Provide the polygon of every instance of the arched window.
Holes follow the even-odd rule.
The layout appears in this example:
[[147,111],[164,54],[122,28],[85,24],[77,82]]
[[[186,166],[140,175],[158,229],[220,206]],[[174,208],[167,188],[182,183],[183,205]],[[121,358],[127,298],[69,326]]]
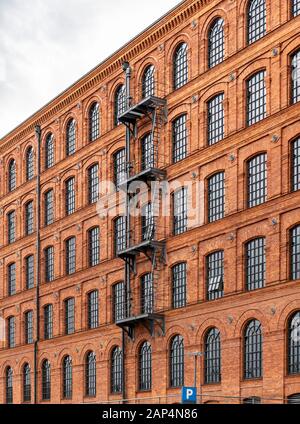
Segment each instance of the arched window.
[[170,346],[170,387],[180,387],[184,385],[184,340],[182,336],[176,335],[172,340]]
[[96,357],[94,352],[89,352],[86,356],[86,362],[85,366],[86,374],[85,378],[86,396],[91,397],[95,397],[96,395]]
[[30,367],[28,363],[26,363],[23,367],[23,402],[31,402],[31,371]]
[[16,189],[16,163],[14,159],[12,159],[9,164],[8,171],[8,188],[9,192],[10,192]]
[[173,163],[176,163],[186,158],[187,154],[188,146],[188,140],[187,119],[187,115],[183,114],[176,118],[172,123],[172,137]]
[[173,61],[173,86],[175,90],[178,89],[184,85],[188,82],[188,45],[185,43],[181,43],[176,49],[174,54]]
[[72,397],[72,359],[70,356],[66,356],[63,361],[63,398],[66,399],[71,399]]
[[247,15],[248,23],[248,29],[247,33],[248,39],[248,44],[251,44],[263,37],[266,33],[266,7],[265,0],[250,0],[248,6],[248,17]]
[[291,90],[292,102],[294,104],[300,101],[300,50],[299,50],[293,54],[291,58],[291,86],[292,92]]
[[93,103],[89,111],[89,140],[90,142],[94,141],[99,137],[100,133],[100,125],[99,108],[99,104],[97,103]]
[[266,100],[266,86],[265,82],[266,72],[267,71],[263,70],[255,74],[247,80],[247,110],[246,115],[247,121],[247,125],[250,126],[262,120],[267,117]]
[[210,28],[208,38],[209,42],[208,49],[208,62],[209,68],[212,68],[220,63],[224,61],[224,20],[218,17],[212,24]]
[[220,333],[217,328],[212,328],[207,334],[205,340],[205,381],[207,384],[214,383],[219,383],[221,380],[221,346]]
[[150,343],[146,342],[144,342],[140,348],[139,355],[139,389],[142,390],[151,390],[152,384],[152,349]]
[[262,361],[263,345],[262,347],[263,339],[261,327],[261,323],[257,320],[253,320],[249,322],[245,329],[244,336],[244,379],[253,379],[262,377]]
[[207,121],[208,141],[208,145],[212,145],[220,141],[224,138],[224,93],[220,93],[212,98],[212,99],[208,101],[207,106],[207,115],[208,123]]
[[126,108],[126,89],[124,85],[122,85],[117,88],[115,95],[114,106],[114,122],[115,126],[119,125],[119,121],[118,118],[121,114],[125,112]]
[[300,15],[300,0],[291,0],[291,6],[292,12],[292,16],[295,17],[299,15]]
[[68,123],[66,131],[66,155],[69,156],[73,155],[75,153],[76,149],[76,123],[74,119],[71,119]]
[[112,352],[111,355],[111,392],[114,393],[121,393],[122,391],[123,380],[122,369],[122,351],[120,347],[115,347]]
[[154,96],[155,92],[155,77],[154,79],[155,68],[153,65],[149,65],[145,70],[143,75],[142,82],[142,97],[145,98],[152,96]]
[[53,134],[49,133],[47,137],[45,143],[45,168],[47,169],[51,168],[54,164],[54,138]]
[[42,400],[47,401],[51,400],[51,367],[50,363],[47,359],[43,361],[42,366]]
[[300,311],[296,312],[291,318],[289,322],[288,331],[288,370],[289,374],[300,374]]
[[11,367],[7,367],[5,372],[6,386],[6,403],[8,404],[12,404],[13,402],[13,371]]
[[32,147],[30,147],[27,149],[26,156],[26,180],[28,181],[33,179],[34,175],[34,151]]
[[298,225],[291,230],[290,235],[290,250],[291,258],[290,262],[291,268],[291,278],[292,280],[296,280],[300,279],[300,225]]

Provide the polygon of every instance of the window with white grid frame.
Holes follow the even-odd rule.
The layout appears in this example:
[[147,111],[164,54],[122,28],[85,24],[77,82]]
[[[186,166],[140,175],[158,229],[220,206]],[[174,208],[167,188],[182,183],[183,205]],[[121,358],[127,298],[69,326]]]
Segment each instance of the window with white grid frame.
[[208,255],[206,259],[206,264],[207,286],[207,300],[215,300],[220,298],[224,296],[224,250],[220,250]]
[[44,306],[44,338],[45,340],[49,340],[52,339],[53,335],[53,305],[51,304]]
[[114,114],[114,122],[115,126],[119,125],[120,123],[118,117],[123,114],[126,110],[126,89],[124,85],[120,86],[119,86],[115,94]]
[[151,168],[155,167],[154,148],[153,140],[152,135],[153,134],[149,133],[143,137],[141,141],[141,146],[142,160],[141,167],[142,171]]
[[7,216],[8,234],[8,244],[15,242],[16,238],[16,215],[15,211],[11,211]]
[[120,149],[114,156],[114,181],[117,189],[119,188],[121,184],[125,181],[127,176],[126,159],[126,154],[125,149]]
[[267,15],[266,6],[266,0],[250,0],[248,6],[248,18],[247,16],[248,22],[248,44],[251,44],[257,41],[266,35],[266,19]]
[[288,328],[288,373],[291,375],[300,374],[300,341],[299,337],[300,325],[300,311],[295,312],[289,321]]
[[89,194],[88,196],[90,205],[91,204],[95,203],[98,201],[99,197],[99,165],[95,164],[88,169],[88,189]]
[[70,298],[64,301],[65,311],[65,334],[68,335],[73,334],[75,331],[75,300],[74,298]]
[[143,99],[155,95],[155,78],[154,76],[155,72],[155,68],[153,65],[149,65],[145,70],[143,75],[142,82],[142,95]]
[[66,399],[72,399],[73,384],[72,359],[70,356],[66,356],[63,361],[63,398]]
[[267,113],[266,92],[266,82],[265,84],[266,72],[264,71],[260,71],[251,77],[247,82],[247,125],[250,126],[262,120],[267,117]]
[[249,291],[253,291],[265,287],[266,262],[265,245],[265,238],[259,238],[252,240],[246,244],[246,289]]
[[208,145],[212,145],[224,139],[224,92],[214,97],[209,101],[207,105],[208,113]]
[[299,15],[300,15],[300,0],[291,0],[292,12],[292,16],[295,17]]
[[245,330],[244,337],[244,379],[256,379],[262,377],[262,366],[263,344],[263,338],[262,334],[261,323],[257,320],[252,320],[247,326]]
[[26,267],[26,289],[29,290],[33,288],[34,286],[34,257],[32,254],[25,259]]
[[290,241],[291,257],[290,266],[291,270],[290,271],[292,280],[299,280],[300,278],[300,225],[298,225],[291,230],[290,235]]
[[16,164],[15,160],[11,160],[9,164],[8,175],[8,191],[10,192],[16,189]]
[[11,367],[7,367],[6,369],[5,376],[5,385],[6,383],[5,392],[5,398],[6,404],[13,404],[13,371]]
[[26,156],[26,177],[27,181],[29,181],[33,179],[34,175],[34,151],[32,147],[30,147],[27,149]]
[[221,382],[221,340],[220,331],[216,328],[211,328],[206,335],[205,340],[205,384],[216,384]]
[[45,278],[46,282],[52,282],[54,279],[54,247],[52,246],[47,247],[44,252],[45,262]]
[[291,92],[292,98],[292,103],[294,104],[298,102],[300,102],[300,50],[299,50],[293,54],[291,58],[291,82],[292,94]]
[[49,134],[46,139],[45,146],[45,168],[47,169],[51,168],[54,164],[54,138],[53,134]]
[[292,186],[292,190],[295,191],[300,190],[300,138],[299,136],[292,144],[292,180],[291,184]]
[[33,311],[29,311],[25,313],[25,343],[28,344],[32,344],[33,342]]
[[178,89],[185,85],[188,81],[189,70],[188,69],[188,45],[185,43],[181,43],[176,49],[173,60],[173,82],[174,90]]
[[75,211],[75,179],[76,178],[72,177],[68,179],[65,184],[65,203],[66,215],[70,215],[74,213]]
[[15,316],[14,318],[13,316],[8,318],[8,323],[7,321],[8,327],[7,329],[8,333],[8,347],[10,348],[14,348],[15,346],[15,339],[16,323]]
[[139,353],[139,390],[144,391],[151,390],[152,384],[152,350],[151,346],[149,342],[145,342],[141,347]]
[[224,218],[225,214],[225,172],[219,172],[208,179],[208,221],[211,223]]
[[184,187],[176,191],[173,195],[173,231],[174,235],[178,235],[183,233],[187,231],[188,219],[187,200],[187,196],[188,192],[186,187]]
[[225,49],[224,42],[224,20],[218,17],[213,23],[209,31],[208,41],[208,56],[209,68],[213,68],[224,60]]
[[267,154],[261,154],[254,157],[248,161],[248,206],[250,208],[257,206],[266,202],[267,200]]
[[51,189],[46,192],[44,196],[45,208],[45,226],[51,225],[54,221],[54,191]]
[[89,254],[88,252],[89,258],[89,266],[92,267],[97,266],[100,262],[100,231],[99,227],[96,227],[88,231],[88,238]]
[[175,388],[178,387],[182,387],[184,384],[184,340],[182,336],[176,335],[172,340],[170,344],[170,386]]
[[94,103],[90,108],[89,113],[89,141],[92,142],[98,139],[100,135],[100,118],[99,105],[98,103]]
[[175,265],[172,269],[172,307],[175,309],[181,308],[186,306],[187,288],[187,264],[185,262]]
[[66,241],[66,274],[69,275],[75,273],[76,269],[76,239],[77,238],[73,237]]
[[96,375],[97,377],[96,370],[96,356],[94,352],[89,352],[86,357],[85,372],[85,393],[87,397],[95,397],[96,395]]
[[141,313],[144,314],[152,314],[154,311],[154,296],[153,277],[153,273],[149,273],[142,276],[141,281]]
[[114,245],[115,255],[116,255],[120,252],[126,249],[126,218],[125,216],[121,216],[114,220]]
[[114,393],[120,393],[122,392],[123,380],[122,361],[123,363],[122,352],[122,351],[120,347],[115,347],[112,352],[111,357],[111,392]]
[[94,290],[88,294],[88,328],[90,329],[94,329],[98,327],[99,325],[99,294],[98,290]]
[[31,235],[34,231],[34,206],[33,201],[31,201],[25,205],[25,231],[26,235]]
[[142,240],[145,241],[149,240],[153,240],[155,233],[155,220],[154,220],[152,203],[150,201],[149,203],[145,205],[142,209],[141,223],[142,231]]
[[66,133],[66,155],[69,156],[73,155],[76,151],[76,123],[74,119],[70,120],[67,126]]
[[125,286],[124,282],[116,283],[113,287],[113,313],[115,322],[116,322],[125,318],[126,316],[126,305],[125,290]]
[[187,143],[188,139],[187,130],[187,116],[188,115],[184,114],[175,119],[172,124],[172,136],[173,140],[172,144],[173,148],[173,163],[176,163],[186,158],[187,156]]
[[7,274],[8,284],[8,296],[12,296],[16,294],[16,265],[17,264],[13,263],[9,265],[8,266],[8,270],[7,268],[8,276]]

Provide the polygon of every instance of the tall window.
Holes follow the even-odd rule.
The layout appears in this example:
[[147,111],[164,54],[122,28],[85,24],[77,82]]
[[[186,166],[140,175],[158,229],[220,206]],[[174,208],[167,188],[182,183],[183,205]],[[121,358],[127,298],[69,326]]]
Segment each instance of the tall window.
[[27,149],[26,156],[26,180],[28,181],[33,179],[34,175],[34,151],[32,147],[30,147]]
[[139,355],[139,389],[142,390],[146,391],[147,390],[151,390],[152,384],[152,349],[150,343],[146,342],[144,342],[140,348]]
[[187,128],[186,123],[187,117],[186,115],[182,115],[175,119],[172,124],[173,150],[173,162],[176,163],[186,158],[187,154]]
[[112,352],[111,357],[111,392],[114,393],[121,393],[122,391],[123,376],[122,373],[122,351],[120,347],[115,347]]
[[6,394],[6,403],[9,404],[13,404],[13,371],[11,367],[7,367],[5,372]]
[[217,251],[207,256],[206,260],[207,292],[207,300],[214,300],[223,297],[224,293],[224,251],[220,250],[222,251]]
[[113,313],[115,322],[116,322],[125,318],[126,314],[125,295],[125,287],[124,282],[116,283],[113,287]]
[[73,386],[72,377],[72,359],[70,356],[66,356],[63,360],[63,398],[66,399],[72,399],[72,390]]
[[300,0],[291,0],[292,4],[292,15],[295,17],[299,15],[300,15]]
[[262,120],[267,117],[266,100],[266,86],[265,82],[266,72],[263,70],[253,75],[247,82],[247,125],[250,126]]
[[73,334],[75,331],[75,300],[74,298],[70,298],[64,301],[65,317],[65,334],[68,335]]
[[52,339],[53,335],[53,305],[51,304],[49,304],[44,307],[44,336],[45,340],[49,340]]
[[173,213],[174,219],[173,223],[174,227],[174,235],[178,235],[183,233],[188,230],[187,229],[188,221],[187,211],[188,213],[187,206],[187,188],[183,187],[182,189],[176,191],[173,196]]
[[127,178],[126,163],[126,158],[125,149],[121,149],[116,153],[114,155],[114,181],[117,189]]
[[211,223],[224,218],[225,214],[225,172],[219,172],[208,179],[208,221]]
[[72,177],[68,179],[65,184],[65,197],[66,195],[65,201],[66,215],[70,215],[74,213],[75,211],[75,179],[76,178]]
[[155,233],[155,223],[153,207],[152,203],[149,203],[142,207],[141,227],[142,229],[142,240],[145,241],[149,240],[153,240]]
[[88,328],[90,329],[94,329],[98,327],[99,323],[99,295],[98,290],[97,290],[90,292],[88,295]]
[[95,164],[88,169],[88,193],[89,203],[92,204],[97,202],[99,198],[99,165]]
[[48,282],[52,282],[54,279],[54,248],[53,246],[49,246],[44,250],[45,264],[45,281]]
[[15,211],[11,211],[7,216],[8,234],[8,243],[10,244],[14,242],[15,242],[16,238],[16,232],[15,234],[16,224],[16,216]]
[[291,263],[291,278],[292,280],[296,280],[300,279],[300,226],[295,226],[291,231],[290,235]]
[[143,75],[142,82],[142,96],[144,99],[148,97],[156,95],[155,94],[155,77],[154,79],[155,68],[153,65],[149,65],[145,70]]
[[214,97],[209,101],[207,105],[208,113],[208,123],[207,127],[208,131],[208,145],[212,145],[224,139],[224,134],[224,92]]
[[50,363],[47,359],[43,361],[42,366],[42,400],[45,401],[50,401],[51,397],[51,367]]
[[258,238],[253,240],[246,244],[246,287],[248,291],[251,291],[265,287],[266,260],[265,251],[265,238]]
[[86,372],[85,380],[86,396],[91,397],[95,397],[96,395],[96,357],[94,353],[95,352],[89,352],[86,357],[86,362],[85,366]]
[[141,281],[141,313],[144,314],[152,314],[154,311],[154,303],[153,282],[153,273],[149,273],[142,276]]
[[8,340],[8,347],[10,348],[14,348],[15,346],[15,317],[9,317],[7,321]]
[[178,89],[185,85],[188,81],[188,45],[185,43],[181,43],[176,49],[173,59],[173,82],[174,90]]
[[91,107],[89,111],[89,141],[92,142],[99,138],[100,134],[100,128],[99,109],[99,105],[98,103],[94,103]]
[[100,261],[100,232],[99,227],[96,227],[88,231],[89,252],[88,254],[89,258],[89,266],[92,267],[98,265]]
[[300,138],[299,136],[292,144],[292,185],[292,190],[295,191],[300,190]]
[[205,382],[208,384],[215,383],[219,383],[221,380],[221,344],[220,333],[217,328],[213,328],[206,334],[205,343]]
[[32,254],[25,259],[26,267],[26,289],[32,289],[34,286],[34,257]]
[[25,234],[27,235],[31,235],[34,231],[34,206],[33,201],[31,201],[27,203],[25,207]]
[[23,367],[23,402],[31,402],[31,371],[30,367],[28,363],[26,363]]
[[54,166],[54,138],[53,134],[49,133],[47,137],[45,143],[45,168],[48,169]]
[[153,138],[151,133],[149,133],[143,137],[141,141],[142,162],[141,165],[142,171],[151,168],[155,167],[155,163],[154,150]]
[[76,123],[74,119],[71,119],[68,124],[67,126],[66,133],[66,155],[69,156],[73,155],[75,153],[76,149]]
[[170,387],[180,387],[184,385],[184,341],[182,336],[178,335],[172,339],[170,347]]
[[208,57],[209,69],[224,61],[224,20],[218,17],[213,23],[210,28],[208,37],[209,41],[208,50]]
[[115,255],[116,255],[121,251],[125,249],[126,249],[126,218],[125,216],[121,216],[114,220],[114,241]]
[[9,265],[8,266],[7,270],[8,290],[8,296],[12,296],[16,294],[16,265],[17,264],[13,263]]
[[44,214],[45,220],[45,226],[51,225],[54,221],[54,191],[51,189],[46,192],[44,196],[45,210],[45,216]]
[[248,161],[248,207],[251,208],[259,205],[267,201],[267,154],[260,154]]
[[121,114],[125,112],[126,108],[126,89],[124,85],[120,86],[119,86],[115,94],[115,103],[114,112],[115,110],[114,118],[114,122],[115,126],[119,125],[119,121],[118,118]]
[[263,37],[266,33],[266,7],[265,0],[250,0],[248,6],[248,44],[251,44]]
[[75,273],[76,269],[76,239],[77,238],[73,237],[66,241],[66,274],[69,275]]
[[25,313],[25,318],[24,322],[25,330],[25,343],[28,344],[32,344],[33,342],[33,312],[32,310]]
[[300,342],[299,338],[300,324],[300,311],[294,314],[291,318],[289,322],[288,331],[288,370],[289,374],[300,374]]
[[257,320],[252,320],[247,326],[245,330],[244,337],[244,375],[245,379],[253,379],[262,377],[262,356],[263,350],[262,346],[263,340],[262,334],[261,323]]
[[300,101],[300,50],[298,50],[291,58],[291,69],[292,75],[291,73],[292,102],[294,104]]
[[16,164],[15,160],[11,160],[9,164],[8,173],[8,191],[10,192],[16,189]]
[[186,299],[187,271],[187,267],[186,263],[182,263],[175,265],[172,269],[172,308],[181,308],[186,306]]

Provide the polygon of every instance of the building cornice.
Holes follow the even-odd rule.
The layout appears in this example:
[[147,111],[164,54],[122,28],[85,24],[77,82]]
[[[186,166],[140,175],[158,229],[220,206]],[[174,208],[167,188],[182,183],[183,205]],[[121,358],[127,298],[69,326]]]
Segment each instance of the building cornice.
[[192,16],[203,7],[214,0],[185,0],[141,33],[134,38],[112,55],[62,93],[47,104],[12,131],[1,139],[0,153],[27,137],[31,137],[34,132],[35,125],[39,124],[42,127],[63,111],[67,107],[73,104],[81,98],[92,89],[97,87],[108,77],[120,69],[123,62],[132,60],[145,51]]

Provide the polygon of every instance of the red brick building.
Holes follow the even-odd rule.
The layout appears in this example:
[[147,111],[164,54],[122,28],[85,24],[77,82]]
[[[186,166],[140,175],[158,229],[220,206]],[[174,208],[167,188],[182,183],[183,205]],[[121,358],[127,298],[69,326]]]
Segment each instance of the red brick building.
[[[281,403],[300,393],[300,342],[299,338],[300,300],[300,123],[300,43],[299,38],[300,0],[269,0],[186,0],[179,5],[2,139],[0,146],[0,276],[0,313],[5,329],[0,351],[0,403],[95,403],[130,399],[134,402],[178,402],[181,385],[194,385],[194,353],[199,352],[196,386],[201,387],[202,402],[223,403],[260,402]],[[128,191],[129,183],[136,180],[177,182],[169,195],[170,205],[157,217],[147,199],[138,205],[145,210],[145,217],[122,218],[117,214],[99,215],[99,181],[118,181],[120,194]],[[196,207],[197,221],[192,220],[191,206]]]

